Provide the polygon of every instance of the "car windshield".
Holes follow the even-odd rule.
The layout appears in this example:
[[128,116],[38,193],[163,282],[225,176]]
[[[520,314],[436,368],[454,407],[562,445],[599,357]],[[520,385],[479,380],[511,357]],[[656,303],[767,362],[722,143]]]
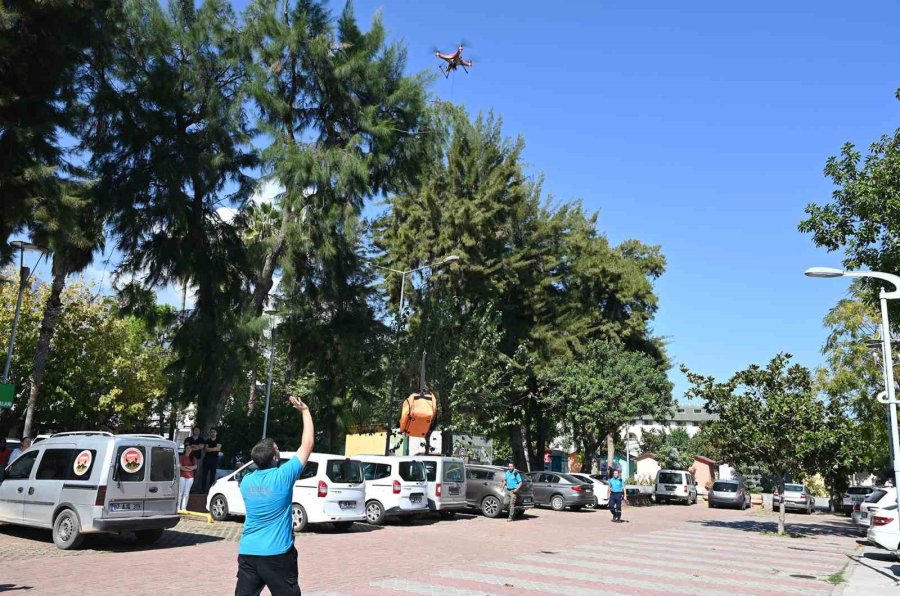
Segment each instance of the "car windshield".
[[785,491],[788,492],[802,492],[804,489],[803,485],[793,484],[786,484],[785,487]]
[[357,484],[363,481],[362,465],[359,461],[345,459],[341,460],[329,460],[327,464],[326,474],[331,481],[337,483]]
[[683,474],[678,472],[662,472],[659,474],[659,478],[658,482],[664,484],[683,484]]
[[713,485],[712,490],[718,492],[725,492],[736,493],[738,486],[736,483],[726,482],[715,482]]
[[850,487],[845,494],[852,495],[865,495],[869,494],[874,490],[870,487]]
[[399,462],[399,473],[402,479],[406,481],[426,481],[426,476],[425,468],[422,463],[423,462],[416,461]]
[[866,503],[876,503],[881,500],[881,498],[885,496],[888,492],[881,489],[878,489],[871,493],[865,500]]

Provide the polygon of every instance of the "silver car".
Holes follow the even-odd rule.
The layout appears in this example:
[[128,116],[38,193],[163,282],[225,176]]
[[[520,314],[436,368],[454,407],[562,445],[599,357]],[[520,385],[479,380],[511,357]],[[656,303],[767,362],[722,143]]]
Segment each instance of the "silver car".
[[785,505],[785,510],[792,510],[807,514],[811,514],[815,507],[814,498],[804,485],[796,484],[784,484],[784,494],[782,495],[776,490],[773,495],[773,509],[778,509],[783,499]]
[[707,497],[709,508],[724,507],[729,507],[741,509],[748,509],[751,505],[751,497],[742,480],[717,480],[713,484],[711,489]]

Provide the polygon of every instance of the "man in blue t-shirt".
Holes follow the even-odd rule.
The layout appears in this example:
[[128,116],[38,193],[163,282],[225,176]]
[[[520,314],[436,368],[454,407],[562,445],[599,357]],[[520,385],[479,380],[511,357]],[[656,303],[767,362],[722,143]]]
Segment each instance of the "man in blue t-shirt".
[[507,521],[512,522],[515,516],[517,494],[522,482],[522,478],[512,462],[509,462],[507,470],[505,471],[503,484],[508,496],[509,506],[509,516]]
[[621,522],[621,515],[622,501],[625,496],[625,485],[624,481],[620,476],[619,470],[615,469],[612,476],[608,482],[610,490],[609,509],[612,514],[612,522]]
[[292,596],[301,594],[299,584],[298,553],[294,546],[291,505],[294,484],[312,452],[314,440],[314,426],[308,406],[298,399],[291,396],[290,404],[302,414],[303,424],[301,444],[295,456],[279,467],[280,455],[278,447],[272,439],[267,438],[254,445],[250,456],[258,469],[242,478],[240,488],[246,511],[245,523],[239,546],[236,596],[259,596],[264,586],[269,588],[272,596]]

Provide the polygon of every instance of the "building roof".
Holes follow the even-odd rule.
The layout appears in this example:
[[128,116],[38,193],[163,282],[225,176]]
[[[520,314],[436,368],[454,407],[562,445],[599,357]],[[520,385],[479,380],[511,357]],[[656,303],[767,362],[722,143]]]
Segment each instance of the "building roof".
[[703,456],[695,456],[694,458],[695,462],[698,462],[710,465],[716,465],[717,461],[707,457]]
[[652,416],[642,416],[638,421],[649,424],[656,422],[656,423],[667,424],[677,422],[689,422],[700,423],[718,420],[718,415],[708,412],[705,407],[689,404],[676,404],[670,411],[668,416],[664,420],[660,420]]

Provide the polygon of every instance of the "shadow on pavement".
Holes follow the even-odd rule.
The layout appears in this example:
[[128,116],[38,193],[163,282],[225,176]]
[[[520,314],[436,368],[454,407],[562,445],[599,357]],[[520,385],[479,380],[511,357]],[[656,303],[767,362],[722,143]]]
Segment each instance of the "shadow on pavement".
[[30,586],[19,585],[13,584],[0,584],[0,593],[4,592],[19,591],[29,590],[34,589]]
[[[823,536],[852,537],[858,536],[857,529],[846,521],[834,521],[827,518],[820,521],[799,523],[790,519],[786,524],[785,530],[790,534],[806,537]],[[688,522],[706,527],[729,529],[753,533],[777,532],[777,520],[759,520],[745,519],[743,520],[704,520]]]
[[897,556],[891,553],[871,552],[866,552],[862,556],[848,555],[848,558],[860,565],[865,567],[895,582],[896,585],[900,585],[900,565],[893,565],[887,570],[876,566],[873,562],[888,562],[897,560]]
[[[165,531],[159,540],[151,544],[140,544],[133,533],[128,532],[120,535],[108,534],[90,534],[86,536],[84,542],[79,551],[130,552],[149,550],[157,550],[195,545],[225,540],[224,537],[192,532],[187,532],[171,529]],[[43,543],[50,549],[57,549],[53,543],[51,531],[42,529],[8,525],[0,525],[0,535],[31,541]]]

